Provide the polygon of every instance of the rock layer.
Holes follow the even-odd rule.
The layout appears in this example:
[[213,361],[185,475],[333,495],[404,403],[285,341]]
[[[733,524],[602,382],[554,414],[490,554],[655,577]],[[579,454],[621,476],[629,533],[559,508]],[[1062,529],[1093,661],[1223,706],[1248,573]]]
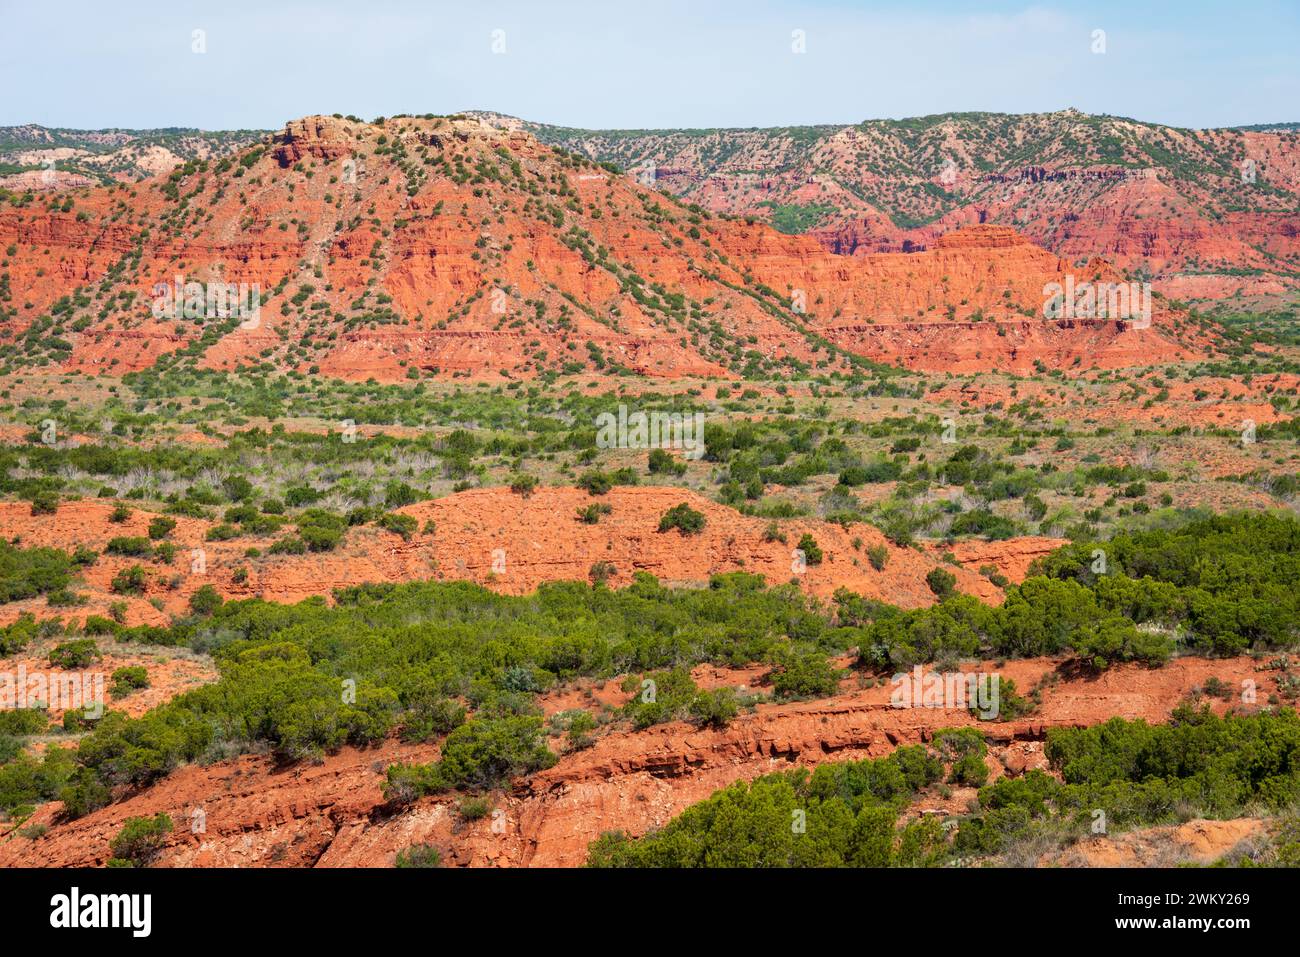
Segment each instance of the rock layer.
[[[731,782],[790,768],[887,754],[900,745],[924,742],[938,729],[975,722],[967,710],[892,708],[887,685],[816,701],[764,705],[721,730],[701,730],[682,723],[604,733],[590,749],[564,755],[555,767],[527,778],[492,800],[503,813],[504,828],[494,833],[491,819],[465,823],[456,809],[458,796],[428,797],[407,808],[385,808],[380,790],[385,766],[395,761],[427,761],[437,757],[436,747],[389,742],[367,751],[348,748],[317,763],[278,768],[269,757],[251,755],[205,767],[183,767],[155,785],[78,820],[59,822],[55,804],[40,808],[31,820],[49,829],[34,840],[11,834],[0,842],[0,866],[91,866],[106,862],[109,842],[128,817],[166,812],[180,824],[159,859],[162,866],[390,866],[398,851],[418,842],[439,846],[447,863],[459,866],[578,866],[585,860],[588,844],[607,829],[642,834]],[[1230,684],[1254,678],[1265,695],[1271,680],[1247,659],[1215,660],[1180,658],[1155,671],[1130,664],[1113,668],[1098,678],[1044,683],[1042,708],[1029,718],[1003,724],[982,724],[1011,774],[1042,760],[1036,745],[1051,726],[1083,726],[1113,716],[1162,722],[1189,691],[1213,675]],[[1026,690],[1054,671],[1055,663],[1038,659],[1012,662],[999,670]],[[188,826],[197,807],[204,811],[204,832],[195,834]],[[975,796],[969,789],[953,795],[960,800]]]
[[[397,381],[429,374],[493,378],[620,368],[655,377],[733,376],[802,365],[830,371],[848,365],[823,347],[826,339],[848,353],[922,369],[1069,368],[1160,362],[1183,354],[1167,337],[1174,326],[1159,303],[1153,329],[1136,329],[1128,322],[1062,323],[1044,318],[1045,287],[1066,278],[1118,278],[1104,262],[1076,268],[1006,228],[978,224],[940,237],[924,253],[837,257],[812,239],[693,211],[598,166],[557,153],[529,136],[468,119],[393,120],[383,127],[319,115],[294,121],[265,143],[218,163],[191,164],[136,185],[72,191],[61,205],[0,202],[0,230],[13,313],[0,326],[0,346],[42,323],[30,347],[16,350],[20,363],[45,362],[89,373],[135,372],[182,350],[203,368],[232,369],[260,364],[354,379]],[[237,323],[203,297],[219,284],[255,286],[262,306],[254,319]],[[198,282],[198,308],[170,309]]]

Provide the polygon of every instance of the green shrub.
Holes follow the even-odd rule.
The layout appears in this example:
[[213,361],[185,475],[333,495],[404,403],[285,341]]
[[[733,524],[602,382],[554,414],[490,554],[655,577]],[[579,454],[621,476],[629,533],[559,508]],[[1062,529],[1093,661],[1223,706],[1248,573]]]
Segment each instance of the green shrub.
[[679,461],[663,448],[652,448],[648,456],[648,470],[650,474],[662,474],[678,476],[684,475],[688,468],[686,463]]
[[592,503],[583,507],[579,507],[576,511],[576,516],[577,520],[585,524],[597,524],[601,516],[611,514],[613,508],[607,503]]
[[774,693],[781,698],[805,698],[829,696],[837,692],[840,672],[832,667],[825,654],[810,648],[796,648],[782,655],[777,668],[770,674]]
[[166,517],[159,516],[153,518],[148,525],[148,538],[155,540],[159,540],[167,538],[175,528],[177,523],[174,519]]
[[692,701],[690,707],[691,717],[706,727],[724,728],[740,713],[734,689],[724,687],[710,691],[704,691],[697,694]]
[[1088,623],[1069,642],[1080,657],[1089,660],[1098,671],[1116,662],[1139,660],[1151,665],[1161,664],[1169,659],[1175,648],[1174,638],[1170,635],[1139,630],[1130,620],[1118,616]]
[[509,486],[512,492],[520,495],[524,498],[530,497],[540,482],[537,477],[529,474],[517,473],[510,477]]
[[73,670],[84,668],[102,659],[102,655],[94,639],[85,638],[59,644],[51,650],[48,657],[51,665],[62,669]]
[[20,651],[41,634],[41,627],[31,612],[23,612],[15,621],[8,625],[0,627],[0,656],[8,656]]
[[384,504],[386,508],[391,509],[401,508],[419,501],[421,497],[420,493],[409,485],[395,480],[388,482],[385,486],[385,499]]
[[137,557],[148,555],[152,550],[152,546],[148,538],[141,536],[135,537],[116,537],[109,540],[105,548],[106,553],[116,555]]
[[1008,677],[999,675],[997,679],[996,694],[996,714],[989,715],[983,712],[978,703],[972,704],[970,709],[972,714],[980,720],[989,720],[1003,722],[1017,719],[1033,712],[1036,706],[1034,701],[1019,694],[1014,680]]
[[433,846],[421,844],[416,844],[399,851],[396,857],[395,866],[399,868],[436,868],[441,866],[441,852]]
[[210,616],[218,610],[223,603],[223,599],[212,584],[205,584],[192,593],[189,600],[189,606],[192,613],[201,616]]
[[222,481],[222,489],[231,501],[244,502],[252,498],[256,490],[252,483],[244,476],[233,475],[225,477]]
[[870,565],[877,571],[882,571],[886,567],[889,557],[889,552],[887,546],[880,544],[876,544],[868,547],[866,552]]
[[1291,710],[1240,717],[1217,718],[1208,708],[1198,711],[1182,706],[1164,726],[1116,718],[1088,728],[1058,728],[1049,730],[1045,754],[1060,780],[1036,769],[1019,778],[1003,778],[981,789],[979,811],[962,822],[954,842],[955,854],[997,854],[1018,841],[1031,841],[1037,833],[1083,836],[1089,833],[1093,808],[1105,808],[1111,833],[1135,827],[1177,823],[1189,814],[1224,818],[1291,806],[1300,794],[1300,778],[1295,771],[1300,753],[1300,718]]
[[89,716],[86,708],[67,709],[62,716],[62,727],[65,732],[75,734],[88,730],[93,727],[96,718]]
[[65,553],[56,549],[46,548],[20,549],[0,539],[0,604],[23,600],[65,588],[71,580],[73,560]]
[[424,692],[415,697],[411,702],[402,729],[402,738],[407,741],[425,741],[444,736],[463,724],[466,717],[466,709],[454,700],[434,693]]
[[821,564],[824,557],[822,551],[814,537],[808,533],[804,533],[800,538],[797,548],[803,552],[805,561],[808,566],[815,566]]
[[1017,532],[1016,524],[1009,519],[993,513],[986,509],[975,509],[957,516],[953,521],[948,531],[951,536],[973,535],[980,536],[993,540],[1003,540],[1013,537]]
[[956,576],[951,572],[940,567],[936,567],[927,573],[925,580],[931,591],[941,600],[948,598],[954,594],[956,582]]
[[589,846],[588,867],[879,867],[894,864],[912,866],[933,861],[943,846],[942,831],[927,822],[910,825],[900,834],[895,824],[901,810],[919,790],[941,778],[943,766],[922,747],[902,747],[886,758],[821,766],[812,772],[802,769],[763,776],[751,782],[739,781],[687,809],[663,827],[635,840],[622,833],[606,833]]
[[0,710],[0,736],[19,737],[43,733],[48,729],[50,722],[49,716],[44,708],[25,707]]
[[150,687],[150,683],[147,670],[144,666],[128,666],[114,670],[111,676],[110,693],[113,698],[119,698],[124,697],[134,691]]
[[969,787],[981,787],[986,783],[989,772],[986,765],[980,756],[972,753],[962,756],[953,766],[949,780],[953,783]]
[[593,743],[592,733],[597,727],[596,719],[588,712],[581,709],[572,713],[567,722],[567,727],[566,731],[569,748],[576,750],[588,747]]
[[268,550],[269,554],[275,555],[284,554],[299,555],[307,553],[307,543],[300,536],[292,535],[280,539],[273,543]]
[[47,748],[42,759],[37,759],[20,751],[0,766],[0,808],[14,815],[22,808],[57,799],[76,768],[75,752],[66,748],[52,746]]
[[416,795],[451,789],[486,790],[505,785],[511,778],[553,766],[557,758],[546,746],[540,718],[528,716],[497,717],[471,720],[452,731],[443,743],[440,760],[428,766],[395,765],[390,767],[384,794],[402,794],[402,784],[412,785]]
[[173,829],[173,824],[169,815],[161,812],[152,818],[146,817],[130,817],[110,843],[110,848],[115,858],[129,862],[134,866],[147,866],[160,852],[167,837]]
[[342,539],[347,526],[343,518],[322,509],[309,509],[300,516],[297,523],[298,533],[308,550],[317,552],[333,550]]
[[68,776],[68,784],[56,793],[58,798],[62,803],[64,815],[70,818],[81,817],[109,804],[112,798],[112,793],[108,786],[99,780],[92,770],[84,768]]
[[148,573],[142,566],[133,565],[119,571],[111,581],[111,591],[118,594],[143,595],[148,583]]
[[221,542],[233,540],[242,534],[241,529],[235,525],[227,522],[222,522],[211,527],[205,532],[205,541]]
[[576,485],[585,490],[592,496],[604,495],[612,489],[614,481],[610,475],[602,471],[594,470],[583,473],[578,479]]
[[404,540],[409,541],[418,528],[418,520],[412,516],[402,513],[389,512],[382,515],[378,521],[380,527],[398,535]]
[[699,691],[686,668],[676,668],[650,673],[639,679],[633,675],[628,676],[623,683],[624,690],[635,692],[632,698],[623,705],[622,712],[638,730],[655,724],[684,719]]
[[657,530],[662,533],[677,528],[683,536],[698,534],[702,531],[706,523],[705,516],[685,503],[681,503],[669,509],[661,519]]

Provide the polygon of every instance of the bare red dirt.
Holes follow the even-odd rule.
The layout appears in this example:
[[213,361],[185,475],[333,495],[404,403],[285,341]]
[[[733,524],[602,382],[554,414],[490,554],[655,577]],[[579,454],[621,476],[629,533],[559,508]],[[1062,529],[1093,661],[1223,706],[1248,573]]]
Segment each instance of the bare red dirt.
[[[544,486],[526,498],[503,488],[472,490],[399,509],[416,518],[420,528],[409,541],[374,527],[353,528],[335,552],[246,558],[249,546],[268,547],[273,538],[243,537],[225,542],[204,541],[210,521],[180,517],[170,537],[179,550],[172,566],[107,554],[83,572],[86,605],[73,609],[51,609],[42,598],[0,606],[0,622],[9,622],[25,611],[47,616],[105,615],[113,602],[125,601],[129,623],[166,624],[169,615],[185,613],[190,594],[209,583],[227,598],[261,597],[283,604],[374,581],[471,580],[508,594],[524,594],[551,580],[587,580],[596,562],[612,564],[611,587],[629,584],[635,572],[647,572],[670,584],[703,585],[712,574],[739,571],[763,574],[771,584],[795,580],[810,594],[828,598],[839,587],[904,607],[926,606],[936,600],[924,578],[939,560],[927,552],[893,546],[873,527],[861,524],[844,527],[818,520],[794,519],[777,523],[786,541],[767,540],[768,520],[747,517],[688,490],[668,487],[618,487],[597,499],[578,489]],[[137,508],[124,523],[108,521],[116,502],[98,499],[63,503],[55,515],[31,516],[28,503],[0,503],[0,525],[27,546],[45,545],[69,550],[84,544],[100,551],[113,536],[144,536],[153,513]],[[699,536],[657,531],[662,514],[683,501],[704,515],[707,523]],[[1001,602],[1002,591],[972,568],[951,567],[958,589],[990,602]],[[144,596],[113,595],[110,584],[117,572],[138,563],[151,571]],[[798,572],[794,547],[805,532],[813,535],[825,554],[822,563]],[[594,501],[606,502],[613,510],[593,526],[577,520],[576,510]],[[996,554],[1016,551],[1015,541],[988,546],[980,562],[997,565]],[[887,548],[887,565],[876,572],[865,552],[875,544]],[[194,551],[202,549],[204,572],[191,572]],[[237,568],[247,569],[247,581],[237,583],[232,576]],[[1029,551],[1045,547],[1033,539]],[[432,521],[434,532],[422,531]]]
[[1211,864],[1241,844],[1261,837],[1268,831],[1268,821],[1247,817],[1229,820],[1196,819],[1179,825],[1137,829],[1113,837],[1101,836],[1088,838],[1059,853],[1045,856],[1040,862],[1040,866],[1093,867],[1171,867],[1190,862],[1203,865]]
[[[102,659],[81,669],[69,670],[51,667],[47,655],[57,642],[47,641],[27,647],[21,654],[0,659],[0,670],[15,678],[14,690],[17,694],[17,676],[21,670],[27,676],[38,674],[44,676],[45,688],[62,679],[76,676],[80,678],[82,691],[103,690],[105,708],[137,717],[195,686],[217,680],[217,671],[209,658],[189,653],[187,649],[160,647],[147,650],[118,646],[109,641],[100,642]],[[120,698],[110,698],[111,676],[118,668],[145,667],[150,687],[134,690]],[[62,706],[55,707],[53,696],[43,699],[52,722],[59,722],[68,706],[67,698],[59,697]],[[73,702],[70,707],[80,706],[79,702]]]
[[977,571],[986,566],[991,566],[1012,582],[1018,583],[1024,580],[1033,561],[1050,553],[1067,544],[1069,540],[1045,537],[1026,536],[1002,541],[986,541],[974,540],[957,542],[950,546],[935,544],[930,546],[930,550],[937,553],[949,553],[966,568]]

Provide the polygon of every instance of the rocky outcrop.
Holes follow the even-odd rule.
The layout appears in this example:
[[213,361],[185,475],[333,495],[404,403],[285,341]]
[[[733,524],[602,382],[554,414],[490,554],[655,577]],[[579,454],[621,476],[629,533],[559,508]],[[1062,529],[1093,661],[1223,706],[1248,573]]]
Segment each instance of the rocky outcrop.
[[989,565],[1013,582],[1021,582],[1025,578],[1032,563],[1069,543],[1067,539],[1033,536],[993,541],[971,540],[958,541],[952,544],[934,544],[931,549],[940,553],[949,553],[961,564],[976,571]]
[[1172,361],[1191,355],[1151,330],[1135,329],[1125,321],[1072,319],[1045,322],[1033,320],[972,323],[887,323],[875,325],[832,326],[826,330],[827,338],[849,351],[884,362],[904,364],[911,368],[931,372],[975,373],[994,369],[1030,375],[1041,365],[1047,368],[1114,368]]
[[292,166],[306,157],[315,157],[329,162],[352,154],[354,141],[349,132],[351,125],[345,121],[323,116],[313,116],[289,122],[275,139],[274,157],[282,167]]

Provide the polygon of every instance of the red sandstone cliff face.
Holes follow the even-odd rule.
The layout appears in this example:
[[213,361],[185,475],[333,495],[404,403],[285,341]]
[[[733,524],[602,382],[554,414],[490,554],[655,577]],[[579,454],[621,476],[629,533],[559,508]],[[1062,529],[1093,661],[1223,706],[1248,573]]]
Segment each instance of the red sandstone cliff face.
[[1104,256],[1120,272],[1140,271],[1153,276],[1155,290],[1174,299],[1222,299],[1242,291],[1247,295],[1275,294],[1296,289],[1295,273],[1300,267],[1300,242],[1296,238],[1300,215],[1284,212],[1226,213],[1213,219],[1154,180],[1138,185],[1109,185],[1103,195],[1084,198],[1035,186],[1031,210],[1024,209],[1026,198],[1017,194],[958,209],[925,227],[904,231],[869,216],[812,230],[808,234],[831,252],[860,256],[931,249],[950,231],[984,223],[1005,223],[1022,233],[1027,239],[1073,263]]
[[1000,323],[904,323],[834,327],[827,330],[827,337],[839,346],[867,357],[929,372],[973,373],[995,369],[1022,374],[1033,373],[1040,363],[1049,369],[1130,367],[1180,359],[1192,355],[1151,330],[1136,329],[1122,321],[1076,319],[1047,322],[1030,320]]
[[1080,269],[1034,245],[1007,227],[978,225],[940,236],[929,250],[911,254],[877,254],[837,260],[772,242],[769,235],[743,232],[737,242],[751,241],[745,249],[757,275],[771,285],[782,283],[793,297],[802,291],[810,324],[841,348],[877,360],[926,371],[976,372],[992,369],[1031,373],[1038,362],[1049,368],[1111,368],[1174,360],[1190,354],[1165,336],[1169,319],[1162,300],[1152,298],[1150,323],[1134,309],[1127,318],[1045,318],[1049,288],[1122,282],[1121,275],[1100,259]]
[[[68,369],[116,374],[147,367],[161,356],[189,348],[202,367],[229,369],[261,363],[355,379],[403,380],[413,375],[530,376],[544,370],[621,368],[652,376],[733,376],[757,362],[779,370],[787,359],[835,368],[812,337],[823,336],[847,351],[916,367],[1020,368],[1036,359],[1065,368],[1095,352],[1101,365],[1159,361],[1176,353],[1163,337],[1163,317],[1145,334],[1114,324],[1090,340],[1041,319],[1045,285],[1070,272],[1067,264],[1004,228],[980,227],[946,236],[921,255],[834,256],[810,239],[703,216],[586,162],[569,160],[530,137],[467,119],[393,119],[384,127],[327,117],[307,117],[238,159],[187,167],[140,184],[66,193],[70,208],[21,203],[0,205],[0,245],[14,250],[5,260],[14,314],[0,329],[9,339],[52,312],[46,358]],[[256,323],[156,312],[157,294],[191,282],[257,285],[263,301]],[[950,324],[931,336],[930,356],[912,340],[917,322]],[[973,318],[1018,324],[1011,338],[963,324]],[[941,341],[953,354],[933,355]],[[1106,272],[1094,264],[1079,275]]]

